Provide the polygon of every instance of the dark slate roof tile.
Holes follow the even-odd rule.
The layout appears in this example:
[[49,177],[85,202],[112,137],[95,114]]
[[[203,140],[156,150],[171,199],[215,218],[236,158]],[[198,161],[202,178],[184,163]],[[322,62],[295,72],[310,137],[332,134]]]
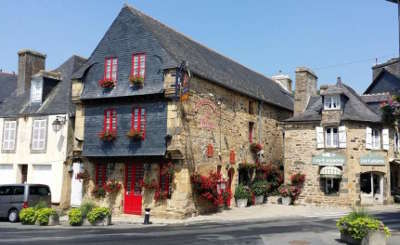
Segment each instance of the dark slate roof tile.
[[9,96],[14,92],[17,86],[17,76],[16,74],[12,74],[0,72],[0,83],[2,87],[1,86],[0,93],[0,103],[1,103]]

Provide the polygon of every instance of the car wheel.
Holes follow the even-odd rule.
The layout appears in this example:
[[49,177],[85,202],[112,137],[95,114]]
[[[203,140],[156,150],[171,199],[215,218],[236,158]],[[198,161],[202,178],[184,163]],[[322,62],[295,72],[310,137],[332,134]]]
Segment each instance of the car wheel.
[[18,218],[18,211],[14,209],[12,210],[10,210],[8,216],[8,220],[13,223],[17,222]]

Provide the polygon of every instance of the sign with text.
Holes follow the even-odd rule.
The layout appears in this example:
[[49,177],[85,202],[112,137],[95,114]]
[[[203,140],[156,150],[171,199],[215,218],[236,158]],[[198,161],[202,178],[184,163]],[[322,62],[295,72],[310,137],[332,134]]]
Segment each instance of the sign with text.
[[385,165],[385,160],[384,156],[376,153],[369,153],[360,157],[360,165]]
[[312,157],[312,163],[313,165],[326,166],[343,166],[346,162],[346,157],[343,155],[335,153],[323,153],[319,155],[317,155]]

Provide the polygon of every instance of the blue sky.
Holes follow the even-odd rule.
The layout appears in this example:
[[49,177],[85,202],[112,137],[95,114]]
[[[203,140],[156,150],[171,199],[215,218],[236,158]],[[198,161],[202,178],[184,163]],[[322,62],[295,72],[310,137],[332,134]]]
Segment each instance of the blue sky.
[[297,66],[311,67],[319,76],[319,85],[334,83],[337,76],[341,76],[343,81],[362,93],[371,81],[371,68],[377,57],[379,63],[398,55],[397,9],[395,5],[384,0],[340,0],[334,1],[300,0],[237,1],[231,0],[203,0],[199,1],[181,0],[132,0],[128,1],[114,0],[71,0],[67,1],[39,0],[2,0],[0,10],[0,70],[17,71],[17,50],[25,48],[34,49],[47,54],[46,65],[48,69],[54,69],[73,54],[88,57],[119,12],[125,2],[209,47],[260,73],[271,76],[281,71],[290,75],[294,80],[294,71]]

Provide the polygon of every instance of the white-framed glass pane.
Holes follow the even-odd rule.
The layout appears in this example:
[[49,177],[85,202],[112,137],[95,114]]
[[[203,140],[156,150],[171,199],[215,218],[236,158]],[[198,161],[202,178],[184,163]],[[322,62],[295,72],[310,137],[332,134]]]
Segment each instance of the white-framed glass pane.
[[140,122],[141,126],[141,131],[144,132],[145,122],[145,110],[143,107],[141,110],[141,124]]
[[37,119],[39,120],[34,120],[33,124],[32,141],[32,149],[35,150],[43,150],[45,149],[45,145],[47,134],[47,120],[43,119]]
[[39,80],[32,80],[31,83],[31,102],[42,102],[42,82]]

